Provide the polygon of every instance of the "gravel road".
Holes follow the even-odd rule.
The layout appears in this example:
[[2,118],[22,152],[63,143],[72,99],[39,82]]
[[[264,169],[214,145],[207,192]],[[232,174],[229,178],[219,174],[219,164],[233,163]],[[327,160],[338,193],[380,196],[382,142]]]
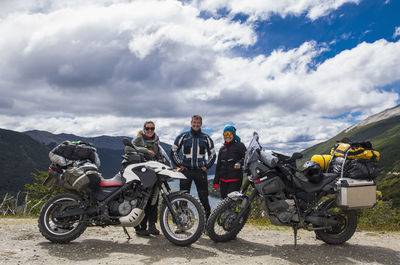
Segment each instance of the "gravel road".
[[81,237],[67,245],[52,244],[42,237],[37,227],[37,221],[33,219],[0,219],[0,264],[123,264],[265,264],[400,264],[400,233],[358,232],[345,244],[338,246],[332,246],[316,240],[313,232],[299,231],[298,250],[294,249],[292,231],[284,229],[280,230],[271,230],[256,226],[246,225],[236,240],[225,243],[215,243],[204,235],[190,247],[178,247],[169,242],[163,235],[145,238],[136,236],[131,228],[127,230],[131,233],[132,239],[128,241],[121,227],[88,228]]

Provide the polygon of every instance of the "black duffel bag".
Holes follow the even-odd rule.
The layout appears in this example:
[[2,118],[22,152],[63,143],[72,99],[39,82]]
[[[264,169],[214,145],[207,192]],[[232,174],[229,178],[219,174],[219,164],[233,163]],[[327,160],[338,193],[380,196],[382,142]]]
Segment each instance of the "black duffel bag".
[[57,161],[53,161],[52,155],[57,155],[66,159],[75,161],[82,160],[89,160],[99,166],[99,161],[97,153],[95,148],[88,143],[80,141],[74,142],[68,141],[64,141],[53,149],[50,153],[50,158],[54,163],[61,164]]
[[[378,162],[374,160],[354,159],[347,159],[344,164],[343,177],[355,179],[365,179],[372,180],[376,178],[379,172],[378,166]],[[340,157],[336,157],[332,160],[329,172],[332,172],[337,174],[341,174],[342,169],[344,160],[344,158]]]
[[378,162],[371,160],[353,159],[355,160],[351,160],[345,161],[348,163],[345,167],[345,176],[355,179],[367,179],[371,180],[376,178],[379,172],[378,166]]

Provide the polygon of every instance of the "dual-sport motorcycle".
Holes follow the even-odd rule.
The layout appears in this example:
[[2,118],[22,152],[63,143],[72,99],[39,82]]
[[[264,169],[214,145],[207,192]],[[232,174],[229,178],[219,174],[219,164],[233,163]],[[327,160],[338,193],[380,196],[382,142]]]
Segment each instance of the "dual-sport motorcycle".
[[[79,237],[88,226],[122,226],[126,234],[130,237],[125,227],[135,227],[143,220],[145,207],[148,203],[155,204],[160,192],[162,197],[162,201],[160,213],[160,226],[165,237],[174,244],[184,246],[192,244],[201,236],[205,226],[205,214],[204,209],[198,199],[183,191],[172,192],[167,180],[186,178],[183,174],[162,163],[155,161],[145,161],[141,153],[130,153],[123,156],[123,169],[111,179],[101,179],[99,187],[91,192],[78,192],[63,180],[69,168],[51,164],[49,177],[67,192],[60,193],[49,199],[42,208],[40,214],[38,222],[39,229],[42,235],[51,242],[60,243],[67,243]],[[124,145],[133,147],[128,139],[124,139]]]
[[244,165],[248,178],[239,192],[233,192],[220,202],[209,218],[206,227],[207,235],[216,242],[222,242],[234,239],[244,226],[250,214],[252,202],[260,196],[265,213],[273,225],[293,227],[295,248],[297,244],[297,229],[301,228],[315,232],[316,238],[330,244],[341,244],[350,239],[356,231],[358,220],[356,209],[373,207],[376,203],[376,186],[373,180],[358,180],[346,178],[336,173],[322,173],[320,180],[314,183],[303,180],[295,173],[302,173],[296,166],[296,160],[302,158],[302,153],[295,153],[290,157],[274,152],[269,153],[264,151],[258,141],[259,137],[255,132],[245,155]]

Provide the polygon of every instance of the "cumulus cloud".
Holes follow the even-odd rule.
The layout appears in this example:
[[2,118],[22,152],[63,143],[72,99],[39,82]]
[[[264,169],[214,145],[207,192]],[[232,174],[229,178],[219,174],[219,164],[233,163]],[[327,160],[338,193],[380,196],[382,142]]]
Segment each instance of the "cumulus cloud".
[[[242,139],[247,143],[255,129],[262,135],[261,142],[269,148],[286,152],[300,150],[331,137],[350,125],[355,112],[364,117],[395,105],[399,98],[398,92],[378,89],[400,80],[400,42],[390,42],[382,39],[373,43],[362,43],[323,62],[317,62],[316,58],[329,49],[328,45],[309,41],[293,49],[277,49],[268,55],[261,54],[253,57],[238,56],[231,50],[236,47],[250,47],[258,40],[253,24],[234,22],[228,17],[201,17],[201,10],[213,11],[225,5],[234,13],[245,8],[236,1],[204,1],[187,4],[177,1],[89,1],[82,5],[77,1],[42,1],[34,6],[31,2],[25,6],[16,1],[7,8],[13,12],[1,13],[0,34],[8,37],[0,39],[0,91],[3,96],[0,100],[0,127],[18,130],[40,129],[58,133],[73,133],[84,136],[109,135],[136,135],[144,120],[153,119],[162,140],[169,143],[185,128],[189,128],[191,115],[198,113],[204,116],[204,129],[211,134],[218,146],[222,143],[222,128],[228,124],[236,126]],[[257,16],[263,18],[275,11],[282,15],[306,13],[312,20],[350,1],[284,1],[274,4],[242,1],[249,12],[259,5]],[[347,112],[349,117],[334,118]]]
[[[8,83],[21,85],[32,94],[41,93],[45,90],[53,90],[54,100],[64,100],[63,111],[75,112],[73,105],[80,105],[84,113],[93,114],[101,110],[103,105],[114,105],[121,106],[112,112],[133,112],[139,114],[147,112],[148,98],[155,98],[155,104],[159,101],[157,95],[166,91],[172,92],[162,100],[173,102],[180,90],[189,90],[194,87],[207,85],[215,76],[214,62],[217,52],[222,52],[236,45],[249,45],[255,42],[255,34],[249,27],[224,20],[208,19],[204,20],[197,17],[198,11],[192,7],[173,1],[141,1],[128,4],[120,4],[109,7],[100,6],[62,9],[46,14],[16,14],[3,21],[0,26],[0,32],[9,37],[0,41],[1,54],[3,59],[0,70]],[[170,115],[170,110],[182,108],[171,103],[159,115]],[[26,111],[22,103],[22,110],[16,106],[9,110],[9,114],[19,114]],[[26,100],[26,95],[19,95],[21,100]],[[19,28],[18,34],[13,34],[15,28]],[[116,97],[106,97],[110,93]]]
[[303,1],[291,0],[269,1],[261,0],[248,1],[236,0],[201,0],[195,1],[200,9],[216,14],[222,9],[227,9],[232,17],[238,14],[244,14],[249,15],[249,20],[264,20],[275,14],[285,17],[289,15],[293,15],[297,16],[305,14],[309,18],[313,20],[317,19],[328,14],[332,11],[336,10],[343,5],[347,3],[353,3],[358,4],[361,0],[324,0],[320,1],[314,0],[305,0]]
[[396,27],[395,30],[394,35],[393,33],[393,38],[398,38],[396,37],[400,36],[400,27]]

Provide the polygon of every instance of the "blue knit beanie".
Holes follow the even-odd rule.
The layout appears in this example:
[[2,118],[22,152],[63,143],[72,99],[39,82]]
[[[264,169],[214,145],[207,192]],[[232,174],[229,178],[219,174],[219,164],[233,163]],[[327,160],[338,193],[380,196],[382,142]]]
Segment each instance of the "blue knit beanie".
[[236,128],[232,126],[227,126],[225,127],[223,132],[225,133],[226,131],[230,131],[233,135],[235,140],[238,142],[242,141],[241,140],[240,137],[236,135]]

